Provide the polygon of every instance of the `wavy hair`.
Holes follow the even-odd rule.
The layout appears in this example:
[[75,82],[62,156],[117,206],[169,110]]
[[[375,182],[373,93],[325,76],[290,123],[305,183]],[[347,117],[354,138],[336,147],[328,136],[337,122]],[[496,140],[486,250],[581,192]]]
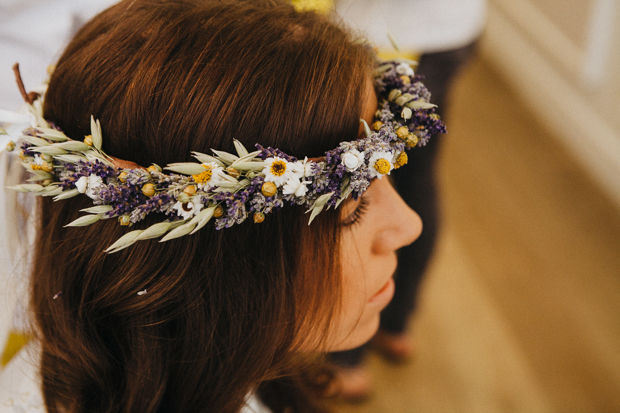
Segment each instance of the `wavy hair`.
[[[297,385],[273,380],[298,373],[301,337],[325,337],[337,309],[341,292],[339,245],[340,231],[338,212],[324,211],[309,227],[302,207],[288,205],[259,224],[247,223],[219,231],[208,225],[196,234],[163,243],[151,239],[112,255],[102,252],[127,230],[111,220],[83,228],[65,228],[90,202],[85,196],[55,203],[46,198],[40,202],[40,221],[32,276],[31,305],[41,349],[41,371],[45,404],[49,412],[239,412],[247,394],[260,387],[266,394],[284,388],[282,398],[271,405],[275,410],[314,411],[315,407],[292,390]],[[88,134],[91,114],[102,123],[105,153],[142,165],[190,161],[191,151],[209,152],[211,148],[232,151],[234,137],[250,148],[256,143],[278,148],[299,158],[319,156],[340,142],[356,139],[372,61],[371,53],[337,25],[314,13],[298,13],[285,1],[267,0],[125,0],[101,13],[81,29],[62,54],[50,81],[44,105],[45,116],[75,140]],[[140,221],[138,229],[147,228],[159,218]],[[51,299],[59,290],[64,293],[58,300]]]

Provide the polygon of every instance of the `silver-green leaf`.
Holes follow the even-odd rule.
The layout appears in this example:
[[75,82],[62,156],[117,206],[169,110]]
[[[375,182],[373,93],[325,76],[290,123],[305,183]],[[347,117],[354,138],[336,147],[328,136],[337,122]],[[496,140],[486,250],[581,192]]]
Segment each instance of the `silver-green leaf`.
[[70,190],[66,190],[59,194],[60,195],[55,196],[54,201],[62,200],[71,198],[80,194],[80,193],[77,188],[75,188]]
[[79,218],[64,226],[67,227],[76,227],[87,226],[93,224],[101,219],[100,215],[87,215]]

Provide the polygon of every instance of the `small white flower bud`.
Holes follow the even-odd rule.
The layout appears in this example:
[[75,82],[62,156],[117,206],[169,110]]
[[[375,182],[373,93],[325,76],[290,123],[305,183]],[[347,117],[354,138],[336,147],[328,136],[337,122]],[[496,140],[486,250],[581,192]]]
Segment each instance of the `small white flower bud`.
[[75,184],[77,189],[79,193],[85,193],[86,189],[87,189],[88,179],[86,176],[81,176]]

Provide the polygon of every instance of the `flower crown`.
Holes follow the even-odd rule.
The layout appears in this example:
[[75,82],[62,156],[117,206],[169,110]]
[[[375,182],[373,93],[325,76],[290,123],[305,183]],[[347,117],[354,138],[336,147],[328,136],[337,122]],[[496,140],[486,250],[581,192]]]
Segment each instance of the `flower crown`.
[[[432,135],[445,132],[445,128],[429,100],[431,95],[411,67],[412,62],[402,59],[382,63],[373,72],[375,87],[379,101],[374,123],[369,127],[363,119],[365,136],[355,141],[343,142],[320,158],[299,160],[279,150],[257,144],[255,151],[249,152],[240,141],[234,140],[236,155],[212,149],[213,154],[193,153],[198,162],[174,163],[161,168],[154,164],[147,168],[111,157],[102,151],[103,134],[99,122],[91,118],[91,133],[81,141],[72,140],[42,116],[42,99],[30,99],[31,127],[23,132],[20,156],[23,165],[32,175],[28,183],[9,188],[18,191],[53,197],[55,201],[84,194],[93,199],[94,206],[82,210],[86,214],[66,226],[87,226],[104,219],[117,218],[121,225],[130,226],[141,221],[151,213],[165,214],[166,219],[145,229],[128,232],[107,249],[108,254],[119,251],[138,241],[161,237],[160,242],[195,233],[213,219],[217,230],[239,224],[251,217],[255,223],[263,222],[266,215],[288,203],[306,206],[310,214],[309,223],[325,208],[336,207],[351,195],[355,200],[367,189],[373,178],[380,178],[407,163],[407,149],[417,146],[424,146]],[[6,150],[14,150],[15,144],[11,141]]]

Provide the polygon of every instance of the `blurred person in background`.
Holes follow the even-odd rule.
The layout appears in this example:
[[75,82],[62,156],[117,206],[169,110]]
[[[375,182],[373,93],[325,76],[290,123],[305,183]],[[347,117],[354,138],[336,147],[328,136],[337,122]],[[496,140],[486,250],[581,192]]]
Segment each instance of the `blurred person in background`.
[[[450,89],[463,66],[471,57],[485,24],[486,0],[335,0],[335,11],[351,28],[360,30],[371,42],[379,47],[382,57],[404,57],[420,62],[415,73],[425,76],[424,81],[432,95],[432,101],[439,106],[437,112],[443,117],[448,109]],[[408,322],[415,309],[419,286],[436,244],[441,212],[435,169],[443,140],[443,136],[435,136],[426,146],[426,150],[412,153],[412,167],[393,177],[397,190],[409,206],[420,214],[424,225],[423,233],[416,242],[399,251],[399,268],[395,277],[396,289],[394,298],[381,315],[380,329],[371,342],[372,347],[389,360],[400,363],[411,359],[415,352],[415,341],[406,331]],[[372,392],[372,382],[370,374],[361,367],[368,345],[352,350],[332,354],[331,360],[338,366],[341,398],[352,402],[365,400]],[[387,37],[391,35],[399,50],[395,52]]]

